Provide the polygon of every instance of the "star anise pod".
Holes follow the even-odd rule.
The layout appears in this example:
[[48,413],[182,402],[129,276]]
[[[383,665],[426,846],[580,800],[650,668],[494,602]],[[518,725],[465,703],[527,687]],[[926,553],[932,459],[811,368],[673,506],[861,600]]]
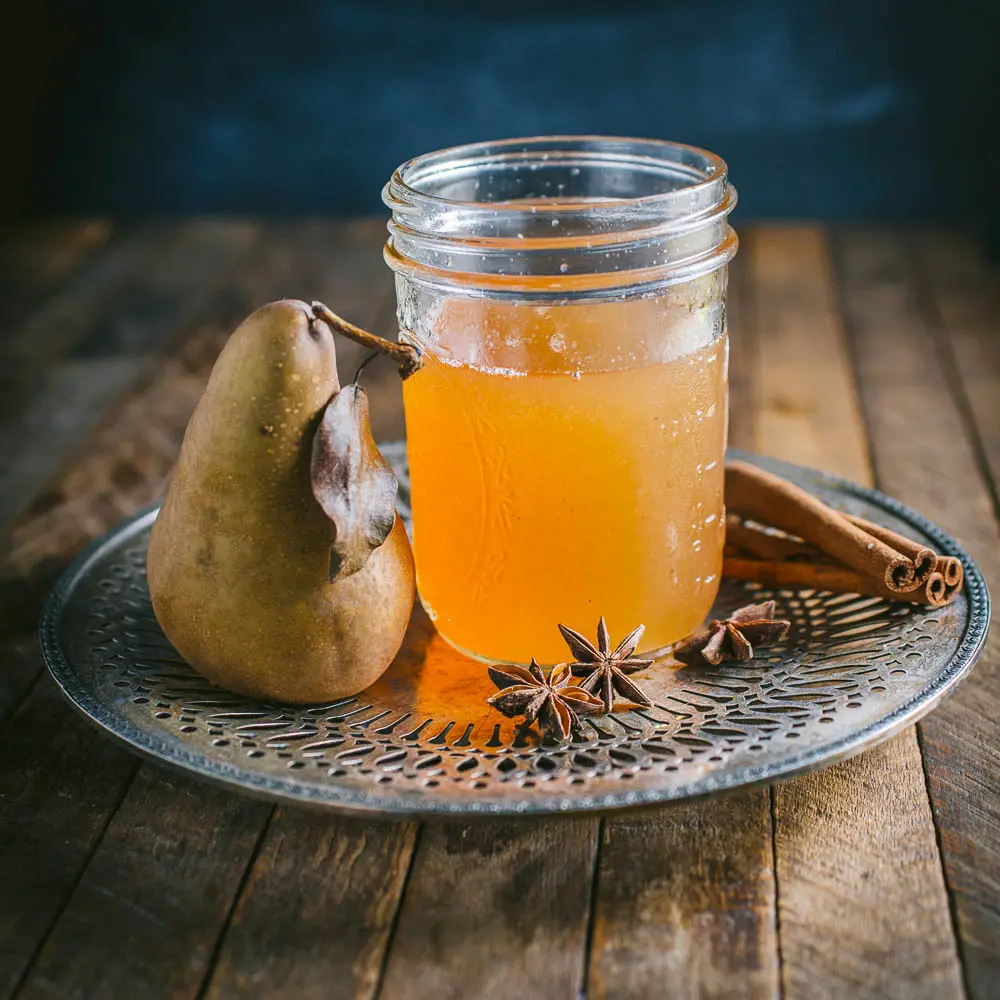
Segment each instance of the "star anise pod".
[[511,664],[489,666],[489,675],[500,691],[487,701],[508,717],[523,716],[527,726],[536,721],[544,735],[566,739],[579,724],[579,716],[603,713],[602,702],[577,684],[571,684],[572,672],[566,663],[554,665],[547,678],[534,658],[528,668]]
[[585,677],[580,683],[581,688],[598,696],[608,712],[612,711],[616,693],[631,702],[646,706],[652,703],[644,693],[627,675],[649,667],[654,661],[650,659],[635,659],[634,654],[644,630],[644,626],[640,625],[627,635],[615,649],[611,652],[609,632],[603,615],[598,624],[598,643],[596,647],[581,634],[561,623],[558,628],[577,661],[569,665],[574,675]]
[[786,636],[790,627],[790,621],[775,619],[776,607],[775,601],[771,600],[760,604],[751,604],[737,610],[727,619],[711,621],[708,626],[692,634],[673,650],[673,656],[680,662],[688,665],[702,662],[717,665],[728,658],[746,662],[754,656],[754,646],[764,646],[781,640]]

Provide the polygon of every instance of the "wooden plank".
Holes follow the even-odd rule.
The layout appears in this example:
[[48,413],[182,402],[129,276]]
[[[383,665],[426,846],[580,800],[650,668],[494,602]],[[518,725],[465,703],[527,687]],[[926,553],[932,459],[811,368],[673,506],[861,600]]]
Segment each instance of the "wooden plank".
[[[851,325],[879,484],[957,536],[978,562],[994,594],[1000,592],[1000,540],[993,506],[961,413],[948,389],[949,380],[939,341],[918,306],[917,282],[908,248],[898,234],[853,231],[841,234],[838,243],[846,309]],[[953,901],[968,992],[973,997],[995,996],[1000,974],[1000,796],[1000,633],[995,626],[985,652],[971,677],[921,725],[922,744],[947,881]]]
[[777,994],[778,962],[774,917],[774,895],[769,798],[767,790],[657,810],[652,815],[608,820],[602,845],[593,938],[589,996],[594,1000],[656,997],[772,997]]
[[113,301],[133,283],[141,281],[156,253],[162,249],[164,237],[171,230],[163,224],[147,224],[120,234],[92,264],[74,275],[26,316],[7,331],[4,338],[5,365],[0,374],[0,422],[9,419],[32,394],[40,372],[62,356],[87,334],[111,308]]
[[907,247],[915,250],[919,263],[914,294],[927,322],[951,330],[995,332],[1000,314],[1000,262],[988,260],[984,245],[967,231],[937,229],[918,231],[912,240],[907,240]]
[[[159,783],[169,780],[156,770],[143,771],[143,781],[125,796],[121,814],[110,825],[121,841],[95,854],[96,870],[88,866],[75,893],[69,885],[55,913],[48,914],[52,945],[42,942],[37,965],[26,967],[27,990],[42,992],[63,981],[62,966],[71,971],[78,995],[113,997],[194,995],[208,973],[240,879],[270,811],[233,802],[223,793],[200,790],[181,797]],[[377,253],[382,233],[368,222],[337,224],[310,223],[270,229],[259,251],[189,329],[185,338],[104,421],[57,482],[16,523],[4,569],[13,588],[19,584],[29,605],[67,553],[162,492],[188,418],[230,329],[263,300],[291,292],[307,297],[324,295],[364,323],[376,315],[390,284]],[[148,886],[169,886],[186,841],[165,836],[163,830],[183,830],[191,820],[191,794],[200,802],[202,835],[196,862],[185,871],[184,897],[206,899],[193,922],[186,907],[167,900],[151,909],[146,897]],[[120,917],[130,909],[154,913],[155,919],[136,920],[127,939],[120,932]],[[114,861],[122,843],[128,845],[129,879],[113,878]],[[38,880],[45,856],[42,849],[19,862]],[[190,968],[174,971],[179,943],[196,958]],[[31,752],[45,761],[46,747],[39,735]],[[78,854],[76,877],[88,860]],[[56,759],[48,763],[57,777],[61,766]],[[30,710],[37,695],[31,694],[22,711]],[[114,901],[99,890],[112,886]],[[318,872],[318,878],[335,878],[334,873]]]
[[294,996],[302,1000],[375,997],[383,958],[410,863],[417,829],[415,824],[339,818],[316,812],[281,807],[270,824],[263,847],[227,932],[207,996],[211,1000],[264,1000]]
[[492,1000],[522,999],[527,995],[574,1000],[581,994],[591,881],[596,850],[597,822],[567,818],[561,822],[525,820],[517,823],[429,824],[424,827],[404,899],[381,990],[380,999],[488,997]]
[[95,851],[55,929],[46,942],[18,996],[19,1000],[56,996],[116,998],[194,998],[211,959],[216,934],[226,917],[271,807],[155,768],[143,767]]
[[[749,998],[774,996],[778,990],[779,969],[776,931],[770,801],[765,791],[652,811],[626,820],[609,816],[601,842],[590,963],[590,995],[594,998],[641,998],[663,994],[709,998],[738,995]],[[730,441],[735,447],[754,448],[760,413],[759,333],[754,312],[755,293],[748,264],[754,237],[750,231],[732,268],[727,312],[730,337]]]
[[[53,355],[44,348],[59,336],[35,331],[41,340],[16,344],[11,361],[19,366],[22,379],[7,404],[18,398],[20,410],[0,421],[0,527],[53,475],[81,435],[95,423],[105,406],[135,380],[168,337],[194,316],[260,235],[256,226],[241,221],[201,221],[180,224],[164,233],[162,242],[145,258],[143,272],[131,275],[126,284],[86,326],[76,326],[68,354],[52,364]],[[40,316],[49,316],[53,309],[47,305],[24,326],[33,330]],[[33,364],[38,371],[38,379],[30,379]]]
[[[959,996],[961,988],[947,902],[915,733],[912,729],[877,749],[827,770],[773,788],[783,992],[787,998],[871,995],[917,997]],[[833,277],[824,233],[811,227],[766,227],[759,230],[751,251],[756,288],[762,379],[759,447],[765,454],[836,472],[863,483],[872,481],[865,428],[835,298]]]
[[4,227],[0,232],[0,350],[7,335],[11,321],[17,319],[41,298],[97,253],[111,238],[115,228],[108,219],[51,219]]
[[840,319],[837,312],[824,237],[820,231],[811,227],[765,227],[760,227],[750,250],[757,306],[760,376],[760,405],[758,447],[765,453],[804,465],[821,463],[824,470],[861,482],[870,479],[865,432]]
[[46,681],[0,734],[0,970],[0,999],[12,997],[36,950],[76,882],[78,875],[103,833],[109,815],[114,811],[136,768],[135,760],[76,719],[50,682]]
[[918,277],[921,302],[927,321],[945,332],[943,364],[957,375],[960,400],[967,408],[975,427],[977,442],[989,471],[996,497],[1000,476],[1000,264],[987,260],[983,248],[970,237],[955,233],[921,233],[916,243],[920,264]]

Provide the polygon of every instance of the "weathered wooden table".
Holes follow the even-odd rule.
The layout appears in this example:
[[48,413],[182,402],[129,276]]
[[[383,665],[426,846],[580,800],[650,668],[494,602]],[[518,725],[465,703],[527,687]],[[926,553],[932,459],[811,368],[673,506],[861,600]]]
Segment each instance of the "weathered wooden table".
[[[19,998],[608,997],[1000,997],[1000,632],[961,690],[919,726],[845,764],[765,790],[630,816],[477,825],[380,823],[270,806],[160,771],[104,740],[65,705],[43,672],[34,631],[42,598],[61,568],[86,541],[161,494],[191,410],[227,333],[252,308],[275,297],[321,298],[361,325],[393,334],[394,292],[381,258],[382,220],[333,222],[195,221],[128,226],[102,221],[47,223],[6,230],[0,236],[0,998]],[[961,538],[1000,595],[997,493],[1000,486],[1000,279],[966,238],[918,231],[842,231],[746,226],[731,282],[733,444],[877,484]],[[381,361],[367,375],[377,438],[403,435],[399,381]],[[361,351],[344,342],[341,373],[352,374]]]

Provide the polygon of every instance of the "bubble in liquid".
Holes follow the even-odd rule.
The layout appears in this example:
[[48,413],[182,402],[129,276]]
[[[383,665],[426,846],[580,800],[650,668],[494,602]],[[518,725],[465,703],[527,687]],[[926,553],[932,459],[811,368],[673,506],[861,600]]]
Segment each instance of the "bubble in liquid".
[[560,272],[566,274],[569,270],[569,265],[565,262],[561,263],[559,268]]
[[553,218],[551,221],[551,226],[554,227],[558,227],[560,224],[560,220],[557,218]]
[[565,349],[565,339],[562,334],[556,333],[551,336],[549,340],[549,345],[552,351],[559,353]]

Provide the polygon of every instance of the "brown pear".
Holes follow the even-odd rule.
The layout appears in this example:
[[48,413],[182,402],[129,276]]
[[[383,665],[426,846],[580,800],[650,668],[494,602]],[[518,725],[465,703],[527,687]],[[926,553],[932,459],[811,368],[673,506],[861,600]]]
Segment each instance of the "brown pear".
[[296,703],[320,702],[354,694],[372,683],[390,664],[402,642],[415,596],[413,559],[406,533],[394,510],[396,481],[371,437],[365,391],[354,384],[340,389],[332,331],[307,303],[288,300],[262,306],[239,326],[222,351],[187,428],[176,469],[150,538],[146,570],[154,611],[164,633],[189,663],[217,685],[260,698]]

